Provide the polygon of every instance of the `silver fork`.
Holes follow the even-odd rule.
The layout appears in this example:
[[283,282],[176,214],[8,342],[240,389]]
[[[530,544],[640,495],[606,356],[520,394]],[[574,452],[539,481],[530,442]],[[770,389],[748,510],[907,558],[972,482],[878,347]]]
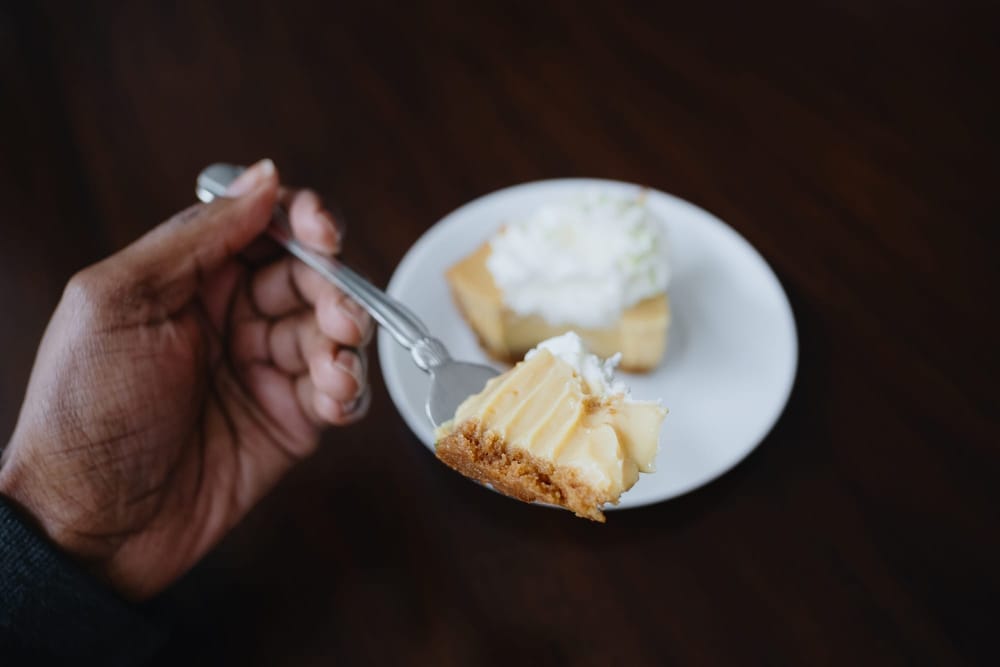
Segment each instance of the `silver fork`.
[[[338,260],[315,253],[302,245],[293,237],[286,213],[281,207],[276,207],[267,233],[290,253],[340,289],[366,309],[377,323],[388,331],[399,344],[409,351],[416,365],[432,377],[425,408],[429,421],[436,427],[453,418],[456,409],[464,399],[482,390],[488,380],[498,374],[496,370],[484,365],[453,360],[442,342],[432,336],[422,321],[404,305],[375,286]],[[224,196],[229,185],[245,169],[237,165],[218,163],[205,168],[197,177],[196,194],[200,200],[207,203],[218,197]]]

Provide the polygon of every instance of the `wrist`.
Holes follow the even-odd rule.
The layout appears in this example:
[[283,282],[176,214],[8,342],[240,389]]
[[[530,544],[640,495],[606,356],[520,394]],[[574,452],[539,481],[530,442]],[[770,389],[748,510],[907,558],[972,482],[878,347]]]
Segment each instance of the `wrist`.
[[23,520],[45,536],[49,541],[64,550],[56,535],[51,522],[47,520],[44,510],[44,503],[37,498],[37,489],[33,489],[28,472],[13,453],[19,448],[12,442],[4,449],[4,454],[0,462],[0,493],[18,512]]
[[16,452],[26,450],[12,441],[4,451],[0,463],[0,495],[18,510],[22,518],[57,548],[76,560],[86,563],[95,563],[106,557],[108,547],[99,541],[71,528],[74,524],[73,515],[67,499],[60,497],[57,491],[59,485],[40,479],[34,466],[18,457]]

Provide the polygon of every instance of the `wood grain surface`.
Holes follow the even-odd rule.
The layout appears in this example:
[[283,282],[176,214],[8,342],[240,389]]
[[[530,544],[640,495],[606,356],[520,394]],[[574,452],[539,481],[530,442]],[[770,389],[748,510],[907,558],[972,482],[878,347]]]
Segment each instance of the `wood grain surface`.
[[69,274],[127,243],[192,200],[193,177],[207,163],[273,157],[288,182],[312,185],[349,220],[346,258],[380,285],[423,230],[464,202],[500,187],[547,177],[596,176],[645,183],[692,201],[726,220],[760,250],[778,273],[792,301],[801,341],[799,375],[788,408],[771,434],[748,460],[709,487],[657,506],[613,514],[603,526],[499,498],[442,467],[408,430],[390,402],[373,357],[374,402],[365,422],[327,435],[321,452],[296,470],[205,560],[157,604],[175,625],[162,664],[323,665],[997,664],[1000,544],[997,289],[1000,285],[997,186],[998,11],[985,3],[708,1],[679,3],[293,2],[11,3],[0,5],[0,428],[11,432],[40,334]]

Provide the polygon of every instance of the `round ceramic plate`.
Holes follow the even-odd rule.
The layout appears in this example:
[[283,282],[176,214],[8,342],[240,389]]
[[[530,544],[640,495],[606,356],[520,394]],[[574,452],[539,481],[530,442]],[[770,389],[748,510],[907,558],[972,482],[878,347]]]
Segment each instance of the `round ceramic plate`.
[[[704,485],[734,467],[762,441],[781,414],[792,388],[797,362],[797,335],[790,305],[777,277],[759,253],[739,234],[713,215],[679,198],[657,191],[648,191],[648,207],[667,224],[672,276],[669,291],[672,313],[666,356],[658,368],[646,375],[620,373],[637,399],[661,399],[669,411],[663,426],[655,473],[644,475],[621,499],[618,509],[635,507],[670,499]],[[392,277],[387,291],[412,309],[457,359],[491,363],[453,303],[443,272],[492,236],[505,221],[524,216],[542,204],[587,189],[600,188],[617,194],[636,194],[640,186],[612,181],[585,179],[559,179],[524,184],[497,191],[466,204],[430,228],[406,254]],[[423,410],[429,381],[388,333],[380,330],[378,346],[384,378],[393,401],[411,429],[426,446],[433,448],[433,430]]]

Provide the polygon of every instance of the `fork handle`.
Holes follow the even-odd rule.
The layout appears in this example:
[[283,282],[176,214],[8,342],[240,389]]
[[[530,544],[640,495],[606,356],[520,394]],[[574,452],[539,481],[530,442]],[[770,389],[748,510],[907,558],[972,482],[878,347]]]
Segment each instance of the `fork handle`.
[[[276,206],[271,223],[268,228],[268,234],[291,254],[336,286],[367,310],[375,321],[389,332],[398,343],[411,352],[415,362],[423,370],[427,371],[451,358],[442,343],[431,335],[425,324],[403,304],[372,284],[353,270],[336,259],[319,254],[305,247],[293,237],[287,213],[282,207]],[[225,195],[229,185],[245,170],[242,166],[218,163],[203,169],[197,180],[197,192],[199,199],[206,202]]]

